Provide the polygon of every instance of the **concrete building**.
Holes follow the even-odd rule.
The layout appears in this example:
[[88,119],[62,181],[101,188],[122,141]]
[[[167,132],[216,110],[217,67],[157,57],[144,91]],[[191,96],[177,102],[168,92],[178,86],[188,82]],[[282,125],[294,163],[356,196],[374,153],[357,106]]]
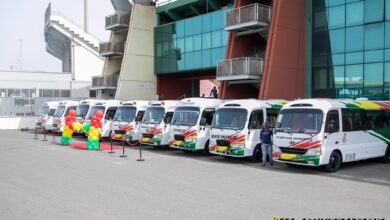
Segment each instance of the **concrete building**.
[[[132,24],[130,21],[127,33],[121,39],[127,39],[126,46],[121,55],[121,60],[110,59],[118,67],[103,73],[108,76],[116,71],[119,75],[118,87],[113,88],[111,97],[141,98],[152,97],[154,81],[151,72],[155,73],[155,94],[167,99],[176,99],[183,96],[199,96],[199,85],[201,80],[215,80],[220,86],[220,97],[225,99],[240,98],[249,98],[270,99],[275,98],[292,99],[308,97],[347,98],[366,97],[372,99],[390,99],[390,0],[206,0],[182,0],[178,1],[157,1],[156,8],[148,1],[143,7],[149,8],[147,19],[143,13],[139,15],[134,12],[135,3],[129,6],[132,21],[140,19],[145,23],[140,23],[134,28],[144,30],[142,37],[132,40]],[[152,19],[156,19],[154,23],[154,42],[150,43]],[[131,56],[139,53],[143,58],[137,60]],[[154,52],[150,51],[149,45],[154,45]],[[154,63],[150,63],[149,58],[154,56]],[[142,83],[151,82],[141,87],[138,79]],[[136,95],[141,91],[142,96]]]

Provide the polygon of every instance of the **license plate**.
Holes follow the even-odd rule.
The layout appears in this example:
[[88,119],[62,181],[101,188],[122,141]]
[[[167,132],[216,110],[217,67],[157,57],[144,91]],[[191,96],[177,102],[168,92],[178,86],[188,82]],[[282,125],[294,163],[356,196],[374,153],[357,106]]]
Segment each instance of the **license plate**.
[[150,140],[150,138],[142,138],[141,141],[144,142],[149,142]]
[[286,160],[290,160],[296,157],[298,155],[294,154],[281,154],[280,159]]
[[120,139],[121,137],[122,139],[122,134],[115,134],[114,138]]
[[183,141],[175,141],[174,144],[174,146],[181,146],[183,143]]
[[222,152],[227,150],[227,147],[225,146],[219,146],[215,149],[218,151],[222,151]]

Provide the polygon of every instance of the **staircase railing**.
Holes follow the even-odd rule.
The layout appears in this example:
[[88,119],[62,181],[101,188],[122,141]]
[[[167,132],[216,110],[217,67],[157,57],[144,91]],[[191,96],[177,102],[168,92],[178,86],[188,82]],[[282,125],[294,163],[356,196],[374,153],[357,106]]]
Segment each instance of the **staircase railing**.
[[255,22],[253,21],[260,22],[269,23],[271,18],[271,6],[259,4],[254,4],[248,5],[238,8],[234,9],[226,13],[225,22],[225,27],[241,24],[249,22]]

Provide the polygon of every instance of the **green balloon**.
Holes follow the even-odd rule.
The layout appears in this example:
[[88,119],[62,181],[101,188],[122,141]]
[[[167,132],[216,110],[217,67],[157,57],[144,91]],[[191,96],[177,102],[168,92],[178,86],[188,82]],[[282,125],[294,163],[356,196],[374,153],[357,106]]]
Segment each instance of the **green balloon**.
[[88,123],[87,122],[84,126],[84,130],[87,132],[89,132],[90,128],[90,124]]

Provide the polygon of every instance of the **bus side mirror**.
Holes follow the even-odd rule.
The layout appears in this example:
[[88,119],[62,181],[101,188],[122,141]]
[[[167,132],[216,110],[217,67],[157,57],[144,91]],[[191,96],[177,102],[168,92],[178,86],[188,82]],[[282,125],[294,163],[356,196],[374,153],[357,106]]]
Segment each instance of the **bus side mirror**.
[[207,119],[205,118],[201,118],[200,122],[200,126],[206,126],[207,124]]
[[258,128],[258,124],[257,121],[251,121],[250,126],[251,129],[257,129]]

